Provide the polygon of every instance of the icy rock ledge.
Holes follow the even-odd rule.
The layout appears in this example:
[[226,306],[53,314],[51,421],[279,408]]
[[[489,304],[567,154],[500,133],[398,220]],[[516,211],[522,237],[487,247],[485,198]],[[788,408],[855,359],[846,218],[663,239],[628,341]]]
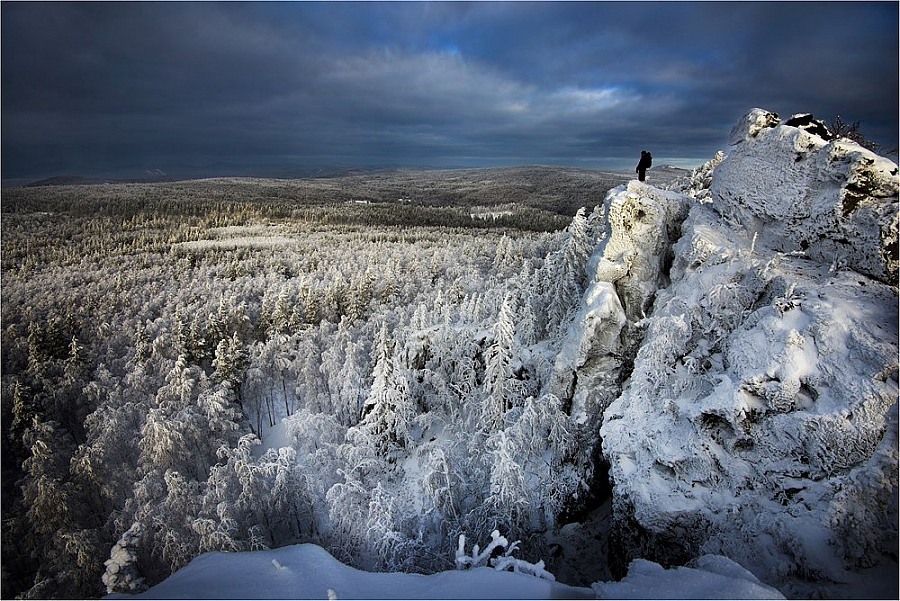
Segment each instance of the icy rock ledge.
[[[622,331],[634,331],[636,319],[643,332],[629,380],[604,412],[601,436],[613,483],[614,537],[623,543],[611,552],[619,574],[637,556],[676,566],[705,553],[725,555],[789,595],[829,595],[848,583],[896,593],[897,501],[898,298],[896,284],[897,166],[847,141],[823,139],[797,127],[784,125],[771,113],[755,109],[733,129],[736,148],[713,169],[709,201],[694,203],[681,227],[668,273],[665,261],[646,261],[647,269],[635,269],[633,255],[662,257],[668,250],[654,238],[660,228],[643,230],[612,218],[616,194],[607,199],[612,231],[596,259],[595,280],[611,280],[629,318]],[[868,582],[859,574],[886,564],[893,579]],[[573,398],[590,397],[590,379],[579,378]],[[649,191],[641,196],[667,206],[669,196]]]

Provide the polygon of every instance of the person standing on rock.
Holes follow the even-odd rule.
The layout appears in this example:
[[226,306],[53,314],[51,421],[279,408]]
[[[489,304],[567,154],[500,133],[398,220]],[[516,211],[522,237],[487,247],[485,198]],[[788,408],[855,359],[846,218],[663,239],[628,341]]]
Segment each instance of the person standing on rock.
[[638,177],[639,181],[645,181],[645,174],[646,170],[650,168],[652,163],[652,157],[650,152],[645,150],[641,152],[641,158],[636,168],[636,172],[638,173]]

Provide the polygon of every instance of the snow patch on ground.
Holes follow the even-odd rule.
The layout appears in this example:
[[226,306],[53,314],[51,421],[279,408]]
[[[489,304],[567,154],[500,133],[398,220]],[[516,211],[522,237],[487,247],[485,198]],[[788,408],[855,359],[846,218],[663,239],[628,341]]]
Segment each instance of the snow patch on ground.
[[660,564],[638,558],[630,565],[628,575],[619,582],[602,582],[592,585],[598,598],[619,599],[784,599],[779,591],[762,583],[751,573],[732,561],[722,556],[705,555],[693,561],[689,567],[679,567],[666,570]]
[[[725,557],[707,556],[699,558],[691,566],[667,570],[653,562],[637,560],[631,565],[628,576],[620,582],[597,582],[590,588],[569,586],[541,578],[483,567],[466,570],[446,571],[431,575],[365,572],[343,565],[319,546],[303,544],[263,551],[238,553],[209,553],[202,555],[161,583],[134,597],[148,599],[443,599],[582,599],[603,598],[630,599],[655,598],[682,599],[712,599],[726,597],[733,599],[784,599],[778,591],[759,582],[753,575]],[[130,595],[114,594],[105,599],[128,599]]]
[[[499,571],[485,567],[464,571],[449,571],[430,575],[364,572],[342,564],[320,547],[308,543],[270,550],[235,554],[223,553],[210,553],[202,555],[161,583],[135,597],[151,599],[255,599],[259,598],[292,599],[547,599],[555,598],[586,599],[595,597],[591,589],[572,587],[527,575]],[[131,598],[127,595],[112,595],[105,598]]]

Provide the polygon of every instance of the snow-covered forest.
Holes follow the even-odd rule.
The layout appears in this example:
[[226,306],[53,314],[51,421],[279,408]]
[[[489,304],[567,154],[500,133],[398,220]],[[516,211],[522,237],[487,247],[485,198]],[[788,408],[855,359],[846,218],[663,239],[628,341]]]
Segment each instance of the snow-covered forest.
[[207,551],[251,552],[313,542],[345,564],[369,571],[429,573],[465,567],[498,532],[518,548],[507,565],[607,595],[638,558],[678,567],[704,555],[723,555],[788,596],[864,596],[897,590],[897,166],[847,140],[829,139],[803,118],[786,121],[757,108],[734,126],[731,148],[682,180],[616,181],[544,168],[540,199],[534,182],[499,197],[477,192],[497,184],[490,170],[465,174],[465,200],[392,183],[339,188],[331,181],[224,180],[5,189],[2,199],[3,596],[86,597],[145,591]]
[[[541,395],[559,335],[584,286],[584,266],[597,229],[583,212],[573,219],[489,193],[481,204],[439,197],[432,203],[379,200],[400,195],[350,183],[334,192],[326,179],[304,182],[218,180],[181,183],[17,188],[3,193],[3,301],[4,553],[5,586],[37,596],[91,596],[157,582],[205,550],[252,550],[312,540],[360,568],[431,571],[451,567],[456,532],[484,537],[496,527],[529,534],[549,528],[570,497],[583,496],[591,457],[575,459],[575,428],[556,398]],[[103,566],[115,544],[128,546],[134,563],[117,572]],[[482,218],[500,206],[502,216]]]

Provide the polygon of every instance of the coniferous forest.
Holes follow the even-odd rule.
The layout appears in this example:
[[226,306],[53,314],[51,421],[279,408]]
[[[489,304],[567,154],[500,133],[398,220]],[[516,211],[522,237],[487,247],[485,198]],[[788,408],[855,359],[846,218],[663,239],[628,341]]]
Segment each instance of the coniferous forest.
[[[533,561],[549,555],[550,536],[566,518],[596,507],[607,474],[595,464],[597,419],[576,422],[557,397],[547,392],[555,354],[584,290],[585,264],[601,231],[602,214],[592,210],[616,180],[537,170],[533,181],[516,174],[525,187],[493,195],[491,186],[504,170],[452,174],[417,177],[415,189],[403,194],[404,177],[356,177],[354,186],[325,180],[225,180],[8,188],[2,198],[3,597],[97,597],[110,592],[137,592],[160,581],[201,553],[272,548],[300,542],[316,542],[344,562],[364,569],[430,572],[450,568],[459,535],[485,542],[495,528],[521,542],[520,554]],[[582,200],[586,210],[558,203],[558,198]]]

